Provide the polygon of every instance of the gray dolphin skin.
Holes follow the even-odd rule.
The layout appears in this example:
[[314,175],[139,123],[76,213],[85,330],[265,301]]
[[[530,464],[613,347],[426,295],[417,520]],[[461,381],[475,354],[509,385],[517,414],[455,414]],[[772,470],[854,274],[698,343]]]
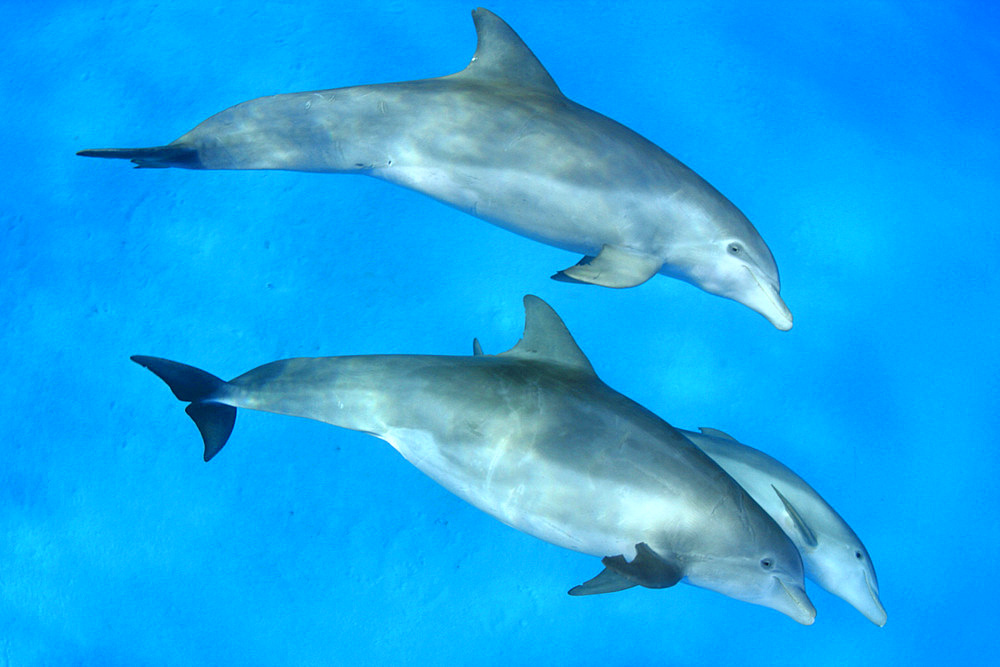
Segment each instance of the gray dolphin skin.
[[263,97],[239,104],[213,116],[168,145],[149,148],[83,150],[82,156],[129,159],[139,167],[179,167],[191,169],[267,169],[363,174],[408,187],[523,236],[585,256],[579,263],[555,274],[554,279],[622,288],[641,284],[658,273],[684,280],[710,293],[735,300],[760,313],[781,331],[791,329],[793,317],[781,298],[778,269],[767,245],[744,214],[717,190],[674,157],[630,129],[565,97],[532,52],[503,20],[483,8],[472,12],[479,42],[471,63],[462,72],[438,78]]
[[826,590],[848,602],[879,627],[886,624],[887,615],[880,601],[878,583],[870,556],[861,541],[850,527],[828,503],[804,480],[780,462],[760,451],[743,444],[717,429],[702,428],[700,433],[679,431],[716,462],[747,491],[750,495],[783,529],[799,550],[804,563],[806,575]]
[[386,441],[412,464],[453,493],[510,526],[553,544],[602,558],[605,570],[569,592],[574,595],[614,592],[638,585],[662,589],[682,581],[782,612],[802,624],[812,624],[816,611],[805,593],[802,562],[796,547],[763,509],[709,457],[666,422],[601,382],[557,314],[539,298],[527,295],[525,333],[515,348],[495,356],[425,356],[385,355],[290,359],[266,364],[227,382],[193,367],[154,357],[132,357],[167,383],[178,399],[191,403],[185,408],[203,435],[206,461],[218,453],[231,435],[238,407],[302,417],[368,433]]

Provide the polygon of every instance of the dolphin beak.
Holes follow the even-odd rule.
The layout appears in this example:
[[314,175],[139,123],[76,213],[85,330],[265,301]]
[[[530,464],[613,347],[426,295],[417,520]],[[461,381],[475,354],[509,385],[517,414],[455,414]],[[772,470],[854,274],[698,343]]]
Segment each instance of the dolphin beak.
[[783,590],[786,596],[783,601],[773,608],[787,615],[799,623],[805,625],[811,625],[815,622],[816,611],[803,588],[797,584],[784,582],[780,578],[774,577]]
[[867,572],[864,573],[867,588],[871,598],[872,605],[855,606],[855,607],[872,622],[883,628],[887,621],[887,613],[882,605],[877,592],[873,587]]
[[778,287],[770,282],[759,277],[756,272],[749,267],[746,267],[758,289],[745,300],[744,304],[762,315],[771,322],[773,326],[782,331],[791,330],[793,321],[792,314],[780,296]]

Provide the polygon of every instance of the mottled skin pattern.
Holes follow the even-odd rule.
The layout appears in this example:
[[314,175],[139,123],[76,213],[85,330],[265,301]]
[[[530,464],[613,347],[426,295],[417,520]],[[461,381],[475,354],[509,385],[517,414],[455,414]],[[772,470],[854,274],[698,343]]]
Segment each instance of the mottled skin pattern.
[[[290,359],[266,364],[227,382],[174,362],[146,357],[134,358],[169,383],[177,396],[193,402],[188,411],[206,433],[203,411],[230,406],[304,417],[372,434],[390,443],[410,462],[452,492],[509,525],[551,543],[595,556],[636,557],[638,544],[648,544],[655,567],[677,573],[677,580],[627,582],[611,591],[637,584],[664,587],[680,580],[778,610],[805,624],[812,623],[815,612],[804,591],[801,558],[779,526],[714,462],[666,422],[601,382],[556,314],[538,298],[526,297],[526,335],[516,347],[502,355],[463,357],[397,355]],[[189,374],[203,376],[202,386],[176,379]],[[225,429],[219,444],[210,447],[215,453],[230,433]]]
[[86,156],[128,158],[141,167],[178,167],[198,169],[271,169],[364,174],[408,187],[529,238],[585,255],[584,261],[553,276],[562,280],[616,287],[635,286],[660,273],[685,280],[709,292],[738,301],[759,312],[781,330],[792,328],[791,314],[781,299],[778,269],[768,247],[744,214],[706,181],[662,149],[626,127],[565,97],[526,45],[500,18],[481,8],[473,13],[479,41],[474,59],[463,72],[439,78],[264,97],[239,104],[213,116],[167,146],[139,149],[104,149],[81,151]]
[[733,477],[783,529],[799,550],[803,559],[806,575],[832,594],[842,598],[879,626],[886,625],[887,615],[880,601],[878,582],[870,556],[861,541],[850,527],[830,505],[807,483],[791,470],[767,454],[742,444],[723,433],[712,429],[703,429],[703,433],[680,431]]

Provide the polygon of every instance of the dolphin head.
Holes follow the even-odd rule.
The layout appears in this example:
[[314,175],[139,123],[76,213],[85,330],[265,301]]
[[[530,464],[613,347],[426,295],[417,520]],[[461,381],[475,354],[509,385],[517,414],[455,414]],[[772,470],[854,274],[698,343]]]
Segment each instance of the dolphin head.
[[792,315],[780,295],[780,281],[777,265],[769,248],[752,224],[738,208],[713,189],[714,196],[690,197],[670,209],[672,216],[684,219],[695,232],[682,238],[673,238],[665,253],[666,261],[663,273],[690,283],[709,293],[734,300],[761,314],[780,330],[785,331],[792,327]]
[[691,266],[689,281],[707,292],[739,302],[764,316],[779,330],[786,331],[792,327],[792,315],[780,295],[780,281],[777,267],[769,250],[761,239],[747,239],[732,235],[713,239],[698,246],[694,251],[698,261]]
[[741,491],[739,501],[740,511],[733,515],[735,520],[727,521],[716,515],[720,523],[712,541],[702,545],[703,552],[692,557],[685,570],[687,581],[693,585],[714,590],[736,599],[774,609],[805,625],[810,625],[814,622],[816,611],[805,591],[803,562],[798,550],[777,524],[751,498]]
[[887,614],[879,599],[879,586],[872,562],[867,551],[858,539],[854,537],[822,545],[809,554],[806,564],[808,576],[829,592],[845,600],[879,627],[884,626],[887,620]]
[[774,609],[805,625],[810,625],[815,621],[816,610],[805,592],[801,560],[793,545],[790,551],[786,549],[762,549],[751,555],[747,553],[737,558],[713,559],[690,565],[686,578],[690,584],[716,591],[733,598]]

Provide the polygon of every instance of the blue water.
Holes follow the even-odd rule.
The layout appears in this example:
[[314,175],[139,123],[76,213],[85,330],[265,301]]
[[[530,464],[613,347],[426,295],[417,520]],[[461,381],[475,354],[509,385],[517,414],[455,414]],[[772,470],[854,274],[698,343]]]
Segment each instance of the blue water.
[[[491,7],[520,33],[568,96],[636,129],[700,172],[754,220],[777,260],[795,327],[783,334],[748,309],[662,276],[630,291],[590,288],[548,280],[578,257],[515,236],[412,192],[360,177],[264,172],[132,171],[123,163],[74,157],[84,147],[161,145],[231,104],[261,95],[441,75],[464,68],[476,44],[468,4],[460,2],[129,2],[0,3],[0,122],[6,159],[0,192],[0,363],[0,665],[659,664],[929,664],[980,661],[995,644],[997,526],[1000,195],[1000,14],[975,2],[917,3],[635,2],[498,2]],[[227,450],[205,465],[196,430],[162,383],[127,358],[146,353],[193,363],[226,378],[283,357],[369,353],[467,354],[476,335],[489,353],[510,348],[522,334],[524,293],[535,293],[556,307],[604,381],[680,427],[716,426],[784,461],[815,486],[864,539],[878,572],[889,624],[878,629],[840,599],[809,586],[819,617],[806,628],[775,612],[689,586],[572,599],[565,591],[597,573],[599,562],[516,532],[445,492],[377,439],[322,424],[260,413],[242,413]]]

